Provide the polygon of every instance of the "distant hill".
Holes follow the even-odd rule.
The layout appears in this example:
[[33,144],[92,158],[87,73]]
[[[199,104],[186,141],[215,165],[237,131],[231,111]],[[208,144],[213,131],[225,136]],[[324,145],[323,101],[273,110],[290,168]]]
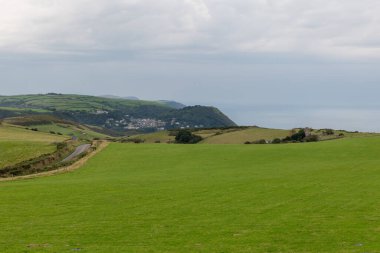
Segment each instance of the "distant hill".
[[105,98],[117,99],[121,99],[134,100],[141,100],[137,97],[133,96],[122,97],[113,95],[101,95],[103,96],[99,96]]
[[187,106],[183,104],[175,101],[165,100],[159,100],[159,102],[161,102],[175,109],[182,109],[186,107]]
[[[158,100],[158,102],[162,103],[169,106],[175,109],[181,109],[187,106],[183,104],[176,101],[166,100]],[[134,100],[140,100],[138,97],[132,96],[123,97],[119,96],[111,95],[103,95],[99,97],[105,98],[116,99]]]
[[217,108],[202,106],[194,106],[186,107],[179,103],[172,101],[156,101],[134,100],[122,98],[110,98],[79,95],[73,95],[49,93],[48,94],[10,96],[0,96],[0,119],[10,117],[30,115],[51,115],[61,119],[120,132],[129,132],[134,133],[149,132],[157,130],[181,128],[227,127],[237,125]]

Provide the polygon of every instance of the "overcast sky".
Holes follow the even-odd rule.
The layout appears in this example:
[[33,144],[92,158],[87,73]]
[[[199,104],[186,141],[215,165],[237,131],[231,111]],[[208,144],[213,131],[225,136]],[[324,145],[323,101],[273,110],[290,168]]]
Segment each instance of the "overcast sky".
[[[374,0],[52,0],[0,0],[0,95],[50,92],[73,93],[98,95],[109,94],[124,96],[135,96],[145,99],[171,99],[190,104],[218,105],[238,122],[244,124],[255,124],[261,112],[251,113],[264,105],[265,109],[285,105],[337,107],[354,108],[380,107],[380,0]],[[271,123],[260,119],[258,123]],[[299,124],[309,123],[300,119]]]

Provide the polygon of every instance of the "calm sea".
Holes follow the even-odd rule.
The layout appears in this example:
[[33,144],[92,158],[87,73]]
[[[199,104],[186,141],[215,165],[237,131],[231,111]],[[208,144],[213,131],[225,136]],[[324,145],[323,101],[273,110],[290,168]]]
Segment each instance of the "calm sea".
[[363,106],[359,107],[347,106],[313,106],[291,105],[253,105],[248,106],[240,105],[219,105],[219,108],[239,125],[257,125],[263,127],[288,129],[298,127],[326,128],[341,129],[353,131],[380,132],[380,106]]

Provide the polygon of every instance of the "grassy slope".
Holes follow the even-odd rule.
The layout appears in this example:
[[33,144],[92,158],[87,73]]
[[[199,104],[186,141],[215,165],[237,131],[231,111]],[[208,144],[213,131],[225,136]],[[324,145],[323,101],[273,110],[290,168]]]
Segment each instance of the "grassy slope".
[[[206,139],[200,143],[207,144],[242,144],[247,141],[253,141],[261,139],[271,140],[275,138],[283,138],[290,134],[290,130],[271,129],[251,127],[247,129],[241,128],[219,129],[208,129],[196,131],[195,130],[194,134],[201,136]],[[159,141],[162,143],[172,142],[175,140],[175,136],[169,136],[169,131],[159,131],[161,132],[131,136],[130,139],[138,138],[145,140],[145,143],[153,143]]]
[[253,127],[251,128],[235,131],[227,132],[223,134],[209,137],[203,141],[203,143],[212,144],[242,144],[247,141],[255,141],[260,139],[271,140],[275,138],[283,138],[289,135],[289,130],[270,129]]
[[62,133],[64,135],[68,135],[72,136],[73,135],[81,139],[105,138],[108,137],[107,135],[95,132],[83,126],[82,129],[79,128],[75,126],[67,124],[61,124],[57,123],[59,124],[54,124],[34,125],[28,127],[31,128],[36,128],[40,131],[48,133],[51,131]]
[[158,141],[159,141],[162,143],[172,142],[175,140],[175,136],[171,136],[169,135],[169,131],[160,131],[156,132],[147,134],[135,135],[132,136],[128,139],[140,139],[144,140],[145,143],[154,143]]
[[62,141],[68,137],[56,136],[44,133],[36,132],[16,127],[6,126],[0,126],[0,168],[26,160],[30,158],[36,157],[43,154],[53,152],[57,147],[51,143],[55,142]]
[[73,173],[38,179],[13,182],[0,182],[0,251],[4,253],[33,252],[133,252],[379,252],[380,210],[380,138],[352,138],[326,142],[279,145],[150,145],[112,144],[105,150],[89,161],[85,167]]

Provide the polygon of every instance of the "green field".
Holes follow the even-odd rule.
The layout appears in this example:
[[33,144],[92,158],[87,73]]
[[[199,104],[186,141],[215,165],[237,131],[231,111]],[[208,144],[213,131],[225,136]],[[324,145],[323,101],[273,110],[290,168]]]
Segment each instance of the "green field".
[[[193,133],[200,136],[205,139],[200,144],[243,144],[247,141],[254,141],[262,139],[271,140],[275,138],[284,138],[290,134],[290,130],[275,129],[271,129],[255,127],[248,127],[244,128],[230,128],[212,129],[194,130]],[[170,131],[160,131],[154,133],[135,135],[128,138],[131,139],[139,139],[144,140],[145,143],[154,143],[158,142],[163,143],[171,143],[175,141],[175,134],[170,136]]]
[[368,138],[350,138],[326,142],[276,145],[155,145],[113,144],[93,158],[82,168],[72,173],[24,181],[0,182],[0,252],[169,252],[380,252],[380,141],[380,137]]
[[56,142],[60,142],[68,138],[67,137],[50,135],[51,134],[41,133],[23,129],[18,127],[8,126],[0,126],[0,169],[6,166],[15,164],[38,156],[43,154],[55,152],[57,146],[52,143]]
[[54,123],[53,124],[35,125],[30,126],[30,128],[37,128],[39,131],[49,133],[52,131],[56,133],[60,133],[64,135],[71,136],[75,136],[81,139],[105,138],[108,137],[107,135],[95,132],[86,127],[79,127],[72,125],[68,124],[64,124]]
[[272,129],[253,127],[249,128],[235,131],[229,131],[223,132],[219,135],[210,136],[206,136],[206,138],[202,143],[213,144],[242,144],[248,141],[252,142],[260,139],[271,140],[275,138],[284,138],[290,134],[290,130]]
[[56,150],[56,146],[49,143],[39,142],[35,142],[13,141],[0,141],[0,169],[4,167],[18,163],[40,155],[54,152]]

